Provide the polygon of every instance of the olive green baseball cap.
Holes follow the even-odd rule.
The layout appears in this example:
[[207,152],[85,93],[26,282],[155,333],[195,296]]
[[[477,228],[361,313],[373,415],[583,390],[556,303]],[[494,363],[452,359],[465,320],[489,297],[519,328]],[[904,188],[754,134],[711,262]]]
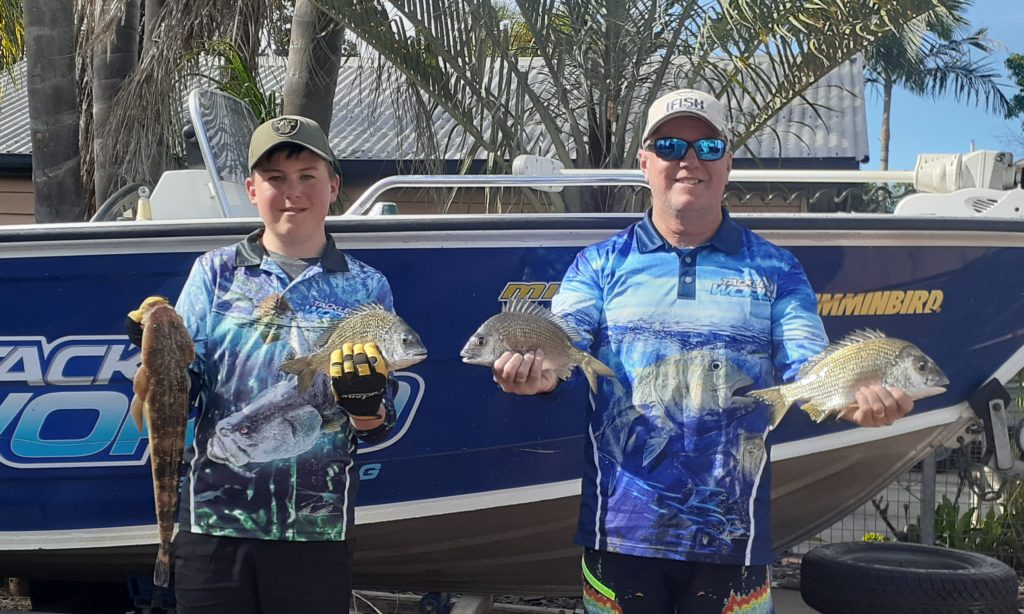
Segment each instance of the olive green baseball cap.
[[334,157],[325,134],[316,122],[306,117],[285,115],[266,121],[254,130],[250,140],[248,159],[250,173],[257,160],[272,148],[283,143],[292,143],[300,145],[327,161],[330,165],[334,166]]

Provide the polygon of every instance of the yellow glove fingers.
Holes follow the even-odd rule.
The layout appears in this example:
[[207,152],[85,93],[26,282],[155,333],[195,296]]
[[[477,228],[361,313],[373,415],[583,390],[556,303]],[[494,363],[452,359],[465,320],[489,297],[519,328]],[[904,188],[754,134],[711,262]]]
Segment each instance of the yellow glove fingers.
[[128,313],[128,317],[140,324],[146,311],[159,304],[169,304],[168,299],[162,296],[154,295],[143,300],[138,309],[133,310]]
[[342,350],[335,350],[331,352],[330,361],[330,368],[329,372],[331,377],[340,377],[343,373],[343,368],[344,356]]
[[343,373],[353,373],[355,369],[353,360],[354,348],[353,344],[347,342],[342,344],[343,362]]
[[371,371],[367,356],[364,349],[365,344],[359,343],[354,345],[354,366],[359,376],[366,376],[370,375]]
[[382,375],[387,375],[387,368],[386,363],[379,349],[375,343],[368,343],[364,345],[364,352],[373,368],[376,372]]

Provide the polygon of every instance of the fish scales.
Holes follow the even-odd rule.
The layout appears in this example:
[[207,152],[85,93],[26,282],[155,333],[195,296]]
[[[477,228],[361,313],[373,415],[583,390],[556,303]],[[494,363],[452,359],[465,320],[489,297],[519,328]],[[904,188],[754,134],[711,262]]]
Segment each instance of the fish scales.
[[317,372],[330,373],[330,357],[333,351],[342,349],[343,342],[356,344],[372,342],[376,344],[389,370],[403,369],[418,363],[427,358],[427,350],[417,333],[398,315],[377,304],[369,304],[354,309],[328,329],[319,350],[285,362],[280,366],[281,371],[298,376],[298,394],[307,394]]
[[460,354],[464,363],[491,366],[506,350],[522,354],[542,350],[544,354],[544,368],[554,371],[558,377],[564,380],[569,378],[574,367],[581,366],[592,390],[597,391],[597,376],[614,377],[614,372],[599,360],[574,345],[573,341],[578,340],[579,335],[570,325],[547,309],[529,301],[508,301],[501,312],[485,321],[469,339]]
[[158,304],[148,309],[142,317],[143,331],[141,354],[142,364],[136,374],[133,384],[135,395],[132,404],[132,414],[141,430],[143,420],[148,430],[150,460],[153,478],[155,509],[159,532],[160,543],[154,575],[154,584],[167,587],[170,574],[170,550],[176,519],[189,401],[190,380],[187,369],[194,359],[193,343],[179,315],[167,304]]
[[900,389],[913,399],[922,399],[944,392],[949,381],[937,364],[911,342],[889,337],[876,330],[863,330],[853,332],[806,363],[793,383],[751,392],[747,395],[771,405],[773,414],[772,423],[776,426],[790,406],[797,401],[804,401],[802,408],[818,423],[831,416],[839,416],[846,408],[856,406],[856,393],[859,388],[876,384]]

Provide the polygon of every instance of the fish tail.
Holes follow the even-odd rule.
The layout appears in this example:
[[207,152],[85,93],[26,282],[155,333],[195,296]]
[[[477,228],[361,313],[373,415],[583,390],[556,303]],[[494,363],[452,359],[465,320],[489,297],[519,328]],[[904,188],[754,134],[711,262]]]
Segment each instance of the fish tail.
[[749,392],[746,395],[771,406],[772,412],[772,429],[777,426],[784,416],[792,402],[786,397],[782,386],[778,386]]
[[592,392],[596,392],[598,385],[597,376],[614,377],[615,373],[609,367],[599,360],[587,354],[583,360],[581,366],[588,381]]
[[298,391],[300,395],[308,391],[317,372],[314,361],[308,357],[302,357],[287,361],[281,364],[280,369],[283,372],[296,375],[298,379]]
[[165,545],[161,544],[159,548],[153,576],[154,584],[158,586],[165,587],[169,586],[170,576],[170,556],[169,549]]

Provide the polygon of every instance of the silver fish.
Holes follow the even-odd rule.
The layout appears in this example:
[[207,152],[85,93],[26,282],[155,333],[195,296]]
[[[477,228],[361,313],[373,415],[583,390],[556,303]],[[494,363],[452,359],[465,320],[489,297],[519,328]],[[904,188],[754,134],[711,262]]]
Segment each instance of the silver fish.
[[597,391],[597,376],[614,377],[614,372],[599,360],[576,347],[572,342],[580,340],[578,332],[568,323],[544,307],[529,301],[507,301],[502,312],[486,320],[468,340],[460,354],[465,363],[490,367],[506,351],[521,353],[534,352],[539,349],[544,353],[544,369],[551,369],[563,380],[568,379],[576,365],[582,368],[592,391]]
[[133,383],[134,397],[131,404],[131,413],[140,431],[144,421],[148,430],[149,450],[154,486],[155,506],[160,542],[154,573],[154,583],[165,588],[170,580],[170,549],[175,525],[179,493],[179,471],[183,460],[185,435],[189,405],[190,382],[188,368],[194,360],[194,348],[192,340],[179,315],[164,299],[155,300],[151,297],[128,316],[140,320],[143,328],[141,359],[142,363],[135,376]]
[[282,372],[298,375],[298,392],[303,395],[309,388],[314,376],[318,372],[329,373],[331,352],[342,349],[342,343],[363,343],[372,342],[377,345],[387,365],[387,370],[400,370],[421,362],[427,357],[427,350],[419,336],[402,318],[378,304],[369,304],[354,309],[328,329],[322,339],[319,351],[284,362],[280,368]]
[[657,430],[645,443],[643,466],[648,465],[664,448],[668,441],[679,429],[687,415],[694,418],[736,407],[745,409],[753,406],[753,400],[734,395],[736,391],[754,382],[737,366],[720,353],[710,350],[696,350],[667,358],[638,372],[633,389],[633,403],[657,426]]
[[802,408],[818,423],[831,416],[839,416],[845,408],[855,405],[855,393],[861,386],[877,384],[901,389],[912,398],[920,399],[943,393],[949,380],[935,362],[910,342],[890,337],[877,330],[863,330],[853,332],[811,359],[801,368],[795,381],[789,384],[751,392],[747,395],[772,406],[773,414],[773,426],[778,424],[790,406],[797,401],[804,401]]
[[287,380],[274,385],[257,397],[243,409],[219,421],[207,446],[207,455],[213,461],[237,467],[254,462],[264,462],[284,458],[290,458],[306,452],[314,446],[321,432],[337,429],[336,403],[326,374],[316,372],[313,382],[306,394],[300,395],[291,381]]

